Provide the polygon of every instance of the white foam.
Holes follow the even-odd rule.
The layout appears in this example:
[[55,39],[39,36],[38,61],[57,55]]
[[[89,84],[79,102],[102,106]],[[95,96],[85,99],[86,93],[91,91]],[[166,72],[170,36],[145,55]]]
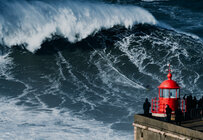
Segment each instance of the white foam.
[[73,1],[53,2],[48,3],[36,1],[29,2],[23,1],[2,2],[7,5],[6,9],[1,9],[5,15],[0,15],[2,17],[0,21],[0,36],[1,40],[0,43],[10,46],[14,45],[27,44],[27,49],[32,52],[40,48],[40,45],[45,38],[50,38],[52,34],[62,35],[72,42],[85,38],[92,33],[101,29],[102,28],[110,28],[117,24],[122,25],[126,27],[126,28],[131,27],[135,24],[144,23],[152,24],[156,24],[155,18],[147,11],[141,8],[134,6],[122,6],[110,4],[98,3],[79,2]]
[[[154,79],[158,81],[160,81],[159,77],[158,77],[155,75],[146,71],[145,72],[145,68],[148,64],[145,65],[143,64],[144,60],[148,59],[151,61],[148,63],[153,64],[155,63],[153,58],[149,55],[148,56],[147,51],[145,47],[142,47],[142,41],[147,40],[151,37],[149,35],[141,36],[140,37],[137,41],[136,36],[133,34],[124,38],[120,41],[119,41],[115,44],[129,59],[132,63],[136,65],[140,72],[150,76]],[[135,42],[139,44],[139,46],[137,47],[131,47],[131,43],[132,43]]]
[[9,70],[12,68],[13,63],[12,62],[12,58],[10,57],[9,56],[10,53],[8,53],[6,54],[1,56],[0,54],[0,77],[4,77],[5,79],[9,80],[13,79],[13,77]]
[[[118,84],[125,86],[133,87],[139,89],[146,89],[146,88],[133,81],[123,74],[117,69],[113,66],[113,62],[110,61],[107,56],[103,55],[102,53],[98,51],[97,53],[99,54],[102,59],[106,61],[108,69],[107,67],[106,71],[103,70],[103,66],[101,69],[101,64],[97,63],[96,65],[98,69],[100,72],[99,74],[101,78],[105,84],[110,85],[111,81],[113,81]],[[110,74],[107,73],[112,73]],[[102,65],[104,65],[103,63]],[[113,73],[115,74],[112,74]]]
[[[166,31],[164,36],[160,38],[151,34],[150,36],[146,34],[141,36],[137,36],[133,34],[124,38],[120,41],[115,44],[129,59],[133,64],[135,64],[140,72],[151,77],[161,83],[164,79],[161,78],[160,75],[156,75],[153,71],[151,72],[146,68],[148,64],[151,64],[159,66],[159,71],[166,74],[165,69],[168,62],[176,60],[175,64],[177,66],[173,68],[173,79],[179,83],[183,90],[183,95],[185,91],[186,92],[193,93],[200,95],[202,93],[201,88],[198,87],[199,83],[198,83],[201,76],[199,73],[191,69],[187,62],[184,62],[184,60],[190,61],[198,55],[202,50],[202,42],[199,40],[195,40],[190,36],[184,35],[179,33],[175,33],[168,31]],[[156,54],[164,51],[168,52],[161,59],[157,59]],[[149,40],[151,41],[150,50],[142,45]],[[180,43],[179,37],[186,41]],[[186,70],[189,76],[185,77],[185,74]],[[198,63],[194,62],[193,63],[194,66],[198,65]],[[190,52],[190,49],[192,49],[196,52]],[[148,63],[143,63],[146,59]],[[185,42],[187,42],[187,46],[185,46]],[[185,88],[189,86],[191,88]],[[162,48],[159,46],[163,46]]]
[[13,64],[13,58],[12,58],[9,56],[11,52],[8,52],[8,53],[4,55],[0,55],[0,78],[10,81],[17,82],[15,83],[20,83],[25,86],[25,88],[22,93],[23,94],[21,94],[17,97],[20,98],[28,94],[28,93],[33,91],[32,87],[26,83],[20,80],[16,79],[14,75],[14,74],[10,71],[14,68],[15,64]]
[[53,140],[59,139],[61,140],[65,140],[69,139],[74,140],[101,140],[105,139],[112,140],[125,140],[133,138],[133,131],[131,135],[125,133],[117,132],[111,129],[111,124],[105,124],[101,122],[91,119],[81,119],[82,116],[76,116],[67,110],[49,109],[43,110],[38,111],[33,108],[29,108],[21,106],[17,106],[16,103],[19,100],[13,99],[0,98],[0,139],[5,139],[10,140],[14,139],[19,140],[32,140],[36,139]]

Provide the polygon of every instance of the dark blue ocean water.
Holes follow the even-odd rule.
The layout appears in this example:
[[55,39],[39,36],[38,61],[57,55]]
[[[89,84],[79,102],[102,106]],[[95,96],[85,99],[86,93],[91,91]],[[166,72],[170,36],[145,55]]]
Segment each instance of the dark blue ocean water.
[[98,140],[125,140],[133,139],[133,130],[132,123],[134,114],[143,112],[142,105],[146,97],[150,99],[157,96],[158,92],[157,87],[163,80],[167,79],[167,63],[172,64],[173,78],[181,87],[181,95],[191,94],[199,99],[203,94],[203,2],[196,0],[111,0],[83,0],[79,1],[69,0],[20,0],[0,0],[0,139],[11,140]]

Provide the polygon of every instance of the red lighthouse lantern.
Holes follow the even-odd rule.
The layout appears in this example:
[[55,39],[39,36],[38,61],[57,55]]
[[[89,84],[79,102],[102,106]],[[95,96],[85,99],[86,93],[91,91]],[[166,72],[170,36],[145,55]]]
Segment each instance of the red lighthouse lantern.
[[[170,68],[170,64],[169,63],[169,68],[167,78],[168,76],[168,79],[162,82],[158,88],[159,88],[159,97],[158,101],[155,97],[155,99],[152,99],[152,109],[151,107],[152,116],[159,117],[166,117],[166,105],[170,105],[169,106],[172,110],[172,118],[174,118],[175,110],[179,108],[179,107],[182,108],[182,113],[186,108],[185,103],[182,99],[182,103],[180,97],[180,87],[173,79],[172,81],[172,76]],[[181,103],[183,104],[181,106],[180,102]]]

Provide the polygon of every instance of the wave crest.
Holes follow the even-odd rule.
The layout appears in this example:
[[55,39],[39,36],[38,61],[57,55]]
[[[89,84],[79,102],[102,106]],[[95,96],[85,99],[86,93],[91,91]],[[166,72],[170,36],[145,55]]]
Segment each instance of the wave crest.
[[0,2],[0,8],[2,12],[0,16],[0,43],[10,47],[16,45],[20,45],[25,44],[27,49],[32,52],[35,52],[46,38],[51,38],[53,34],[62,36],[66,38],[71,42],[75,42],[85,38],[89,35],[103,28],[110,28],[116,25],[122,25],[127,28],[131,27],[135,24],[156,24],[156,20],[151,13],[141,8],[134,6],[125,6],[109,4],[101,3],[79,2],[71,1],[55,2],[29,1],[31,2],[23,1],[11,1],[7,2]]

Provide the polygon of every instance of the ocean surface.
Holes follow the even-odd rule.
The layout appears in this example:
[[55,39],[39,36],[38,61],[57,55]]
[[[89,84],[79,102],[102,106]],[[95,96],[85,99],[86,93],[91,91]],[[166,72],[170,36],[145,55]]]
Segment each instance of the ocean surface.
[[133,140],[133,114],[143,112],[142,106],[145,99],[159,96],[157,87],[163,80],[167,79],[167,64],[171,63],[173,78],[181,87],[181,96],[191,94],[199,99],[203,94],[203,1],[197,0],[0,0],[0,140]]

